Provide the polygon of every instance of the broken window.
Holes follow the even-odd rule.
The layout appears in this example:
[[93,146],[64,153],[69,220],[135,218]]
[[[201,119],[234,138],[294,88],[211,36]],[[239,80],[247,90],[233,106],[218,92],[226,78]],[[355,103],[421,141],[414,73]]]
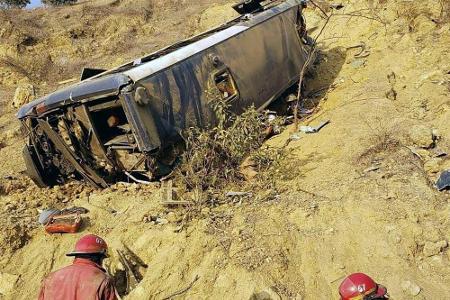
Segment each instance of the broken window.
[[111,147],[117,149],[130,148],[133,141],[128,140],[132,138],[131,129],[122,107],[118,102],[109,102],[96,106],[91,106],[89,109],[92,115],[93,125],[96,129],[98,133],[99,139],[106,147]]
[[216,85],[222,97],[222,99],[227,100],[231,100],[237,96],[238,95],[238,91],[235,83],[228,69],[225,69],[215,74],[214,79]]

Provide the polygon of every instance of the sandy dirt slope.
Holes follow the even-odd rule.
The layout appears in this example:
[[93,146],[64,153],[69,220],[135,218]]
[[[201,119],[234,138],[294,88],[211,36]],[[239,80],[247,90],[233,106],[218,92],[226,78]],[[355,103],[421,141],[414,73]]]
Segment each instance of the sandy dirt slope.
[[[449,152],[450,35],[449,14],[435,1],[416,2],[406,1],[343,1],[344,8],[335,12],[321,38],[318,62],[308,83],[308,90],[315,95],[306,101],[307,105],[319,104],[315,114],[301,123],[315,125],[326,118],[332,121],[317,134],[305,135],[289,143],[279,164],[271,170],[272,184],[262,187],[255,183],[242,184],[240,190],[252,189],[254,196],[240,202],[205,208],[190,221],[185,223],[186,210],[169,210],[159,205],[159,184],[148,186],[119,184],[101,192],[77,183],[51,189],[38,189],[22,175],[24,167],[20,157],[22,143],[18,135],[18,125],[13,119],[13,111],[3,103],[0,125],[2,129],[0,215],[2,230],[0,267],[3,273],[19,276],[14,289],[2,292],[5,299],[26,299],[36,296],[43,276],[71,262],[64,254],[83,233],[92,232],[104,236],[113,250],[108,266],[114,273],[121,269],[115,249],[121,249],[124,242],[149,266],[141,269],[143,280],[125,299],[162,299],[193,284],[180,298],[191,299],[283,299],[338,299],[337,288],[345,274],[358,271],[367,272],[387,287],[393,299],[447,299],[450,292],[450,220],[449,193],[436,191],[433,185],[439,173],[450,166],[448,156],[436,157],[435,148]],[[61,207],[79,205],[89,209],[89,222],[82,233],[74,235],[46,235],[35,223],[38,207]],[[207,1],[181,7],[178,14],[193,22],[192,33],[200,26],[201,14]],[[306,13],[311,35],[315,36],[324,22],[318,10],[310,8]],[[292,126],[264,144],[276,150],[285,144],[294,130]],[[172,41],[188,32],[179,23],[169,35],[149,33],[154,39]],[[151,20],[177,23],[174,15],[161,12]],[[128,53],[111,51],[101,57],[113,61],[127,57]],[[354,57],[360,50],[351,47],[365,42],[367,53],[361,58]],[[422,157],[412,154],[411,147],[431,146],[434,128],[434,148],[413,150]],[[168,220],[167,225],[148,222],[153,216]],[[228,16],[228,11],[219,9],[215,14]],[[35,12],[38,17],[54,12]],[[5,94],[12,90],[4,85]],[[92,30],[87,24],[82,30]],[[210,11],[203,13],[210,18]]]

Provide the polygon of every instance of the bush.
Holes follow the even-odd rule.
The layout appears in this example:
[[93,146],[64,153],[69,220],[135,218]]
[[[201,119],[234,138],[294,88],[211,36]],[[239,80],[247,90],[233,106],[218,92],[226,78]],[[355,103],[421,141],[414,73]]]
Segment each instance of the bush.
[[186,144],[186,150],[181,158],[183,162],[178,170],[182,175],[183,180],[188,189],[197,189],[203,191],[213,188],[219,188],[226,183],[230,183],[236,180],[240,177],[238,168],[243,159],[251,152],[261,146],[265,136],[262,123],[259,117],[261,115],[252,107],[240,115],[235,115],[229,111],[227,105],[222,102],[217,104],[214,109],[219,122],[217,126],[204,130],[196,128],[191,128],[184,133],[184,137]]
[[70,4],[73,4],[77,2],[77,0],[42,0],[43,3],[47,5],[58,6]]
[[30,0],[0,0],[0,7],[12,8],[13,7],[18,8],[22,8],[26,6],[30,3]]

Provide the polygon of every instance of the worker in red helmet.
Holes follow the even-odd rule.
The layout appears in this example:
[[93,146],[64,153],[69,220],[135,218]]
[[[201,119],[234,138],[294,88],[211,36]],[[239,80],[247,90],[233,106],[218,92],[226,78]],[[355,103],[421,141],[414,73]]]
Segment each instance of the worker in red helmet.
[[339,288],[339,293],[341,297],[341,300],[366,300],[385,299],[389,299],[388,295],[387,290],[384,286],[377,284],[372,278],[367,275],[363,273],[355,273],[346,277],[341,284]]
[[106,273],[102,266],[102,262],[107,256],[107,244],[102,238],[96,235],[90,234],[79,239],[75,246],[75,250],[66,255],[75,257],[72,265],[65,267],[50,274],[43,282],[38,300],[112,300],[117,299],[115,287],[111,279]]

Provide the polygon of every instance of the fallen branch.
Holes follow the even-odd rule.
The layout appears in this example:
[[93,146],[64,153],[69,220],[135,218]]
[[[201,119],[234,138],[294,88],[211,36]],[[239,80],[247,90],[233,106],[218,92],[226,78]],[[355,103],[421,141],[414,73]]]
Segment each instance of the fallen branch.
[[326,13],[324,9],[314,2],[315,1],[310,0],[309,2],[315,7],[319,9],[325,17],[326,19],[329,18],[328,14]]
[[[302,86],[305,73],[307,69],[313,60],[317,47],[317,41],[320,37],[324,31],[328,24],[333,14],[331,13],[330,15],[326,15],[327,17],[325,23],[322,27],[319,32],[314,39],[313,45],[312,46],[309,52],[306,60],[301,69],[299,77],[298,90],[297,94],[296,103],[294,107],[294,131],[296,132],[298,129],[298,111],[301,98],[302,90]],[[314,4],[313,0],[310,2]]]
[[335,14],[335,16],[352,17],[359,17],[375,21],[380,23],[386,26],[387,24],[377,16],[375,17],[361,14],[352,12],[348,13]]
[[186,292],[190,289],[192,288],[192,287],[199,278],[199,277],[197,274],[196,276],[192,282],[185,288],[175,292],[168,296],[163,298],[163,300],[168,300],[185,293]]

